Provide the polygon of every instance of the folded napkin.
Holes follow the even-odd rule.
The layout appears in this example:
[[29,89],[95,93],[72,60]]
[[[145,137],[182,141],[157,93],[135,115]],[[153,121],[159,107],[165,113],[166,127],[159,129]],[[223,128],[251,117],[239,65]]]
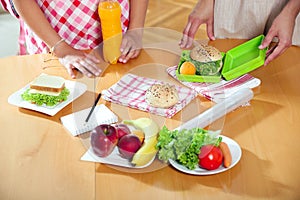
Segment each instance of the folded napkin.
[[258,79],[248,74],[246,74],[233,80],[227,81],[223,79],[218,83],[209,83],[187,82],[178,80],[176,74],[177,66],[173,66],[166,69],[168,74],[188,87],[194,90],[201,95],[215,102],[218,102],[229,96],[239,90],[243,88],[254,88],[260,85],[261,81]]
[[118,82],[113,85],[108,89],[102,91],[102,96],[104,100],[110,101],[114,103],[119,104],[144,111],[170,118],[182,109],[192,100],[199,94],[192,89],[183,87],[175,85],[176,90],[177,89],[179,97],[179,102],[173,106],[169,108],[156,108],[149,105],[145,100],[145,96],[146,90],[154,84],[167,84],[162,81],[134,75],[135,74],[127,74],[121,78]]

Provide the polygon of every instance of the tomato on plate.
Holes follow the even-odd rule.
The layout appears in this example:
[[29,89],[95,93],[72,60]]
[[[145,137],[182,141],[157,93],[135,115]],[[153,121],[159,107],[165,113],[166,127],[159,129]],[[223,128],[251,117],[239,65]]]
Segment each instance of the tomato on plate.
[[223,161],[223,154],[220,148],[213,145],[205,145],[201,147],[200,152],[198,156],[199,160],[199,166],[202,168],[209,170],[213,170],[219,168]]

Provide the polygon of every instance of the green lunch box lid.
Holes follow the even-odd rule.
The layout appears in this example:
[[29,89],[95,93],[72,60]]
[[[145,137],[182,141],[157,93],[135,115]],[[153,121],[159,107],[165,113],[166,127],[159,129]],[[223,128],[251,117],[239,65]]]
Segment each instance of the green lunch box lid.
[[263,49],[262,50],[258,48],[264,39],[264,35],[260,35],[256,37],[238,46],[237,46],[225,53],[223,53],[223,66],[220,75],[212,76],[189,75],[179,74],[179,67],[176,71],[176,75],[178,79],[182,81],[193,82],[199,82],[216,83],[221,81],[222,76],[227,80],[232,80],[258,68],[263,65],[265,60],[267,48]]
[[243,75],[258,68],[264,64],[266,55],[267,48],[263,49],[262,50],[258,48],[259,46],[262,42],[264,38],[264,35],[260,35],[234,48],[229,50],[225,55],[225,57],[223,60],[222,74],[225,79],[227,80],[231,80],[238,77]]

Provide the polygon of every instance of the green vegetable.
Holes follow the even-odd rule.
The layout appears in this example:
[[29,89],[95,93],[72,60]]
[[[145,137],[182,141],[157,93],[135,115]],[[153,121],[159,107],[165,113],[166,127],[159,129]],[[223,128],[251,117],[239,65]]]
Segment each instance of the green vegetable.
[[196,75],[207,76],[213,76],[218,75],[221,73],[219,72],[222,60],[215,61],[209,62],[201,62],[194,60],[190,57],[190,50],[183,50],[181,54],[180,60],[178,65],[179,69],[181,65],[186,61],[191,62],[195,65],[196,69]]
[[210,131],[203,129],[199,128],[195,128],[188,130],[186,129],[179,131],[178,130],[172,131],[169,130],[164,126],[159,133],[158,140],[156,147],[159,151],[158,152],[158,158],[166,163],[170,159],[175,160],[182,165],[183,165],[189,169],[195,169],[199,162],[198,154],[200,153],[200,148],[205,145],[212,144],[218,147],[222,139],[222,138],[216,136],[219,135],[219,131]]
[[27,89],[21,96],[23,100],[28,101],[32,103],[36,104],[40,106],[44,104],[47,106],[54,106],[63,101],[67,100],[67,98],[70,93],[70,91],[66,88],[64,88],[60,94],[59,96],[55,96],[43,94],[35,93],[29,93],[30,89]]
[[196,74],[206,76],[212,75],[216,75],[219,74],[219,71],[221,60],[216,61],[212,62],[205,62],[207,63],[199,62],[194,60],[192,61],[196,68]]

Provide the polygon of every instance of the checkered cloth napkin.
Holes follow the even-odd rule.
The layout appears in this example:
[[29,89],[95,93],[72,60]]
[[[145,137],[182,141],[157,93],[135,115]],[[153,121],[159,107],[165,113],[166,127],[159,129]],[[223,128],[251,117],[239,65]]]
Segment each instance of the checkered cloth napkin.
[[[234,93],[240,89],[245,88],[254,88],[260,85],[261,81],[258,79],[248,74],[239,77],[235,79],[228,81],[222,79],[219,83],[208,83],[188,82],[180,81],[180,82],[188,87],[193,89],[198,93],[203,96],[215,102],[218,102],[229,96]],[[177,78],[176,74],[177,66],[173,66],[166,69],[168,74],[174,78],[179,81]]]
[[149,105],[145,100],[145,94],[147,89],[154,84],[163,84],[164,82],[162,81],[148,78],[137,76],[133,74],[128,74],[124,76],[120,80],[108,89],[102,91],[102,95],[104,100],[110,101],[114,103],[119,104],[144,111],[170,118],[186,106],[192,100],[198,95],[194,90],[187,88],[175,85],[176,90],[177,89],[179,97],[179,102],[173,106],[167,109],[163,108],[156,108]]

